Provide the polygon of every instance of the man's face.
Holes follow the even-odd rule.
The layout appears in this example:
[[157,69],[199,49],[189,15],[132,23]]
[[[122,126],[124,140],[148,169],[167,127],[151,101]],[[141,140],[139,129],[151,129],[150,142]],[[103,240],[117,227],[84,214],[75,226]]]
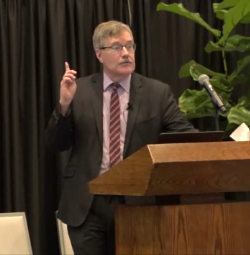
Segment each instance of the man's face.
[[[107,38],[104,42],[103,47],[113,47],[111,48],[100,49],[96,50],[96,55],[99,60],[103,65],[104,71],[109,75],[111,79],[118,81],[124,78],[133,72],[135,68],[135,54],[133,38],[129,32],[125,30],[117,36]],[[124,45],[126,47],[120,47]]]

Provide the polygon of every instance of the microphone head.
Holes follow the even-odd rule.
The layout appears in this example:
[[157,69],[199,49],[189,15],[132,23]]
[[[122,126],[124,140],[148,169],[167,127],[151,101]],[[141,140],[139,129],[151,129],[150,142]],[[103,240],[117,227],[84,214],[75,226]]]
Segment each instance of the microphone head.
[[198,82],[202,85],[203,85],[205,81],[209,80],[209,79],[208,75],[204,74],[200,75],[198,78]]

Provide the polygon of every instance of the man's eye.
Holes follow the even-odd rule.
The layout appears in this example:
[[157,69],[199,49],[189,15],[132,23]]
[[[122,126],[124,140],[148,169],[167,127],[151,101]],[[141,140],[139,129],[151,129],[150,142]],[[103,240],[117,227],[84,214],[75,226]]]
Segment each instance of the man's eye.
[[116,50],[120,50],[121,46],[117,45],[113,46],[112,45],[112,49]]

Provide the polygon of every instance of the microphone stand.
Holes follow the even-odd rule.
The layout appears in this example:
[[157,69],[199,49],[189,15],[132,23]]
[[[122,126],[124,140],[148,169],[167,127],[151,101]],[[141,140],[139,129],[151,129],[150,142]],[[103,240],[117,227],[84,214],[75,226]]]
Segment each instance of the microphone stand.
[[218,131],[219,131],[219,110],[217,104],[212,100],[211,100],[214,107],[214,113],[213,117],[214,115],[215,125],[215,130]]

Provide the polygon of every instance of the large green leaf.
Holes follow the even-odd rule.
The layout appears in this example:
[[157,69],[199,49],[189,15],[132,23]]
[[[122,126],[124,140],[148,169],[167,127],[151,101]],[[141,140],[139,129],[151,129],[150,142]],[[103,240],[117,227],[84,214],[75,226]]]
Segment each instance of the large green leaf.
[[219,3],[213,3],[213,10],[215,14],[218,10],[218,7]]
[[214,109],[210,97],[205,89],[199,90],[193,90],[187,89],[179,98],[179,100],[178,100],[181,111],[184,112],[186,117],[190,119],[195,118],[199,118],[208,116],[212,116],[213,114]]
[[222,73],[218,73],[211,70],[197,63],[193,60],[191,60],[191,61],[182,66],[179,72],[179,76],[180,78],[184,78],[187,77],[192,76],[195,81],[197,81],[200,74],[208,74],[206,75],[220,77],[224,78],[226,75]]
[[233,124],[241,125],[243,123],[248,124],[246,125],[250,126],[250,117],[249,119],[250,114],[250,110],[247,109],[243,106],[234,106],[236,107],[232,107],[229,112],[227,117],[228,119],[229,124],[235,123]]
[[219,77],[213,76],[214,77],[210,78],[210,82],[214,88],[215,88],[218,93],[224,92],[228,95],[228,99],[229,98],[231,94],[233,89],[229,83],[228,82],[226,78]]
[[170,4],[160,3],[157,6],[157,11],[166,11],[174,13],[187,18],[199,24],[205,28],[217,37],[218,37],[221,35],[221,31],[213,28],[205,21],[202,19],[199,13],[194,13],[189,11],[185,8],[184,7],[182,3],[177,4],[177,3]]
[[[231,110],[232,104],[230,103],[231,99],[231,94],[229,94],[225,92],[221,92],[219,93],[218,93],[221,99],[227,110],[227,112],[230,108]],[[228,113],[224,114],[220,113],[222,115],[226,116],[227,114]]]
[[[216,12],[216,18],[221,19],[219,20],[224,20],[225,18],[226,13],[227,15],[228,10],[220,10]],[[247,16],[243,18],[240,22],[241,23],[245,24],[249,24],[250,22],[250,15],[247,15]]]
[[228,11],[226,10],[220,10],[216,12],[216,18],[221,19],[219,20],[224,20],[225,16],[226,15]]
[[[220,10],[216,12],[216,18],[221,19],[219,20],[224,20],[225,18],[226,13],[227,15],[228,10]],[[247,16],[243,18],[240,22],[240,23],[245,24],[249,24],[250,22],[250,15],[247,15]]]
[[237,107],[244,107],[248,110],[250,110],[250,97],[247,95],[243,95],[245,96],[240,97],[238,101]]
[[230,85],[232,88],[238,85],[241,85],[250,83],[250,77],[243,74],[240,74],[236,76],[235,77],[234,79],[230,81]]
[[220,3],[214,3],[213,6],[214,12],[216,12],[223,9],[227,9],[233,7],[238,4],[238,2],[241,0],[225,0]]
[[220,45],[224,45],[224,44],[227,40],[234,29],[243,19],[249,15],[250,15],[250,1],[248,0],[240,0],[238,4],[234,7],[229,10],[225,15],[224,23],[223,28],[223,36],[220,38],[219,43]]
[[238,103],[238,104],[231,108],[228,114],[228,123],[231,124],[233,123],[239,125],[243,123],[246,123],[249,127],[250,125],[250,117],[249,119],[250,113],[250,91],[246,94],[239,98]]
[[241,20],[241,22],[239,23],[248,24],[250,23],[250,15],[247,16],[243,18],[245,19]]
[[233,72],[229,77],[228,80],[230,83],[241,73],[244,68],[250,64],[250,56],[248,56],[243,59],[237,62],[237,66],[235,70]]
[[221,51],[223,50],[227,52],[237,51],[240,52],[244,52],[250,49],[250,37],[246,37],[239,35],[234,35],[230,37],[229,37],[224,47],[222,47],[217,43],[215,43],[211,41],[206,45],[205,50],[208,54],[209,53],[217,51]]

